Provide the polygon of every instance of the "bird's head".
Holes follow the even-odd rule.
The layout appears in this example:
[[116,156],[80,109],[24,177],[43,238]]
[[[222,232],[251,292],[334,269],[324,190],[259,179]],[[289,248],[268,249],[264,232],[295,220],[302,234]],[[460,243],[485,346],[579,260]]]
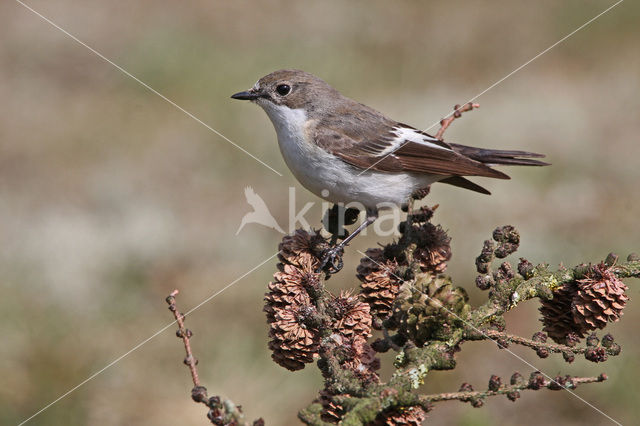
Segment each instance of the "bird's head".
[[324,81],[309,73],[300,70],[286,69],[273,72],[259,79],[251,89],[234,94],[230,98],[241,100],[249,100],[258,104],[269,113],[270,108],[287,107],[291,109],[302,109],[309,111],[322,106],[324,102],[339,96],[339,93]]

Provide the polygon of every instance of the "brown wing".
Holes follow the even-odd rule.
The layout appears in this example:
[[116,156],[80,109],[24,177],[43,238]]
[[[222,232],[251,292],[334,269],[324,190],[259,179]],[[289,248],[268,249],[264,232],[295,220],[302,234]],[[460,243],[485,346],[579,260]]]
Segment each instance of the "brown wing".
[[481,176],[508,179],[507,175],[479,162],[465,156],[453,150],[450,145],[436,139],[431,136],[412,127],[389,120],[373,110],[361,109],[355,114],[346,112],[342,115],[333,115],[333,119],[323,119],[315,128],[314,137],[317,144],[346,162],[364,170],[372,170],[384,172],[408,172],[454,176]]

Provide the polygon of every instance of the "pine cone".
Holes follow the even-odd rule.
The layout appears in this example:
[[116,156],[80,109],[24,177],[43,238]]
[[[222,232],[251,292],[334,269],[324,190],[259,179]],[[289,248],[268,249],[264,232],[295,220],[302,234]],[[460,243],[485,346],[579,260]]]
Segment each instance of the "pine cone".
[[322,405],[323,409],[321,416],[322,420],[329,423],[334,424],[338,424],[342,419],[345,413],[344,407],[336,403],[329,392],[325,390],[321,390],[318,400]]
[[574,320],[579,327],[590,330],[601,329],[605,327],[608,322],[615,322],[619,320],[629,297],[624,293],[628,287],[610,271],[606,265],[602,263],[593,267],[584,279],[578,280],[577,291],[573,298],[571,310],[574,316]]
[[[402,236],[397,243],[388,244],[383,248],[369,249],[360,263],[357,276],[362,281],[361,288],[363,300],[370,305],[372,315],[382,320],[389,318],[395,300],[400,290],[401,285],[408,276],[412,278],[415,271],[427,272],[434,275],[442,273],[446,268],[446,263],[451,257],[450,239],[444,230],[439,226],[435,226],[429,223],[435,209],[424,207],[412,214],[411,228],[408,222],[403,222],[400,227]],[[408,264],[408,258],[412,259],[412,263]]]
[[425,410],[420,407],[407,407],[405,408],[396,408],[384,411],[378,415],[372,424],[372,426],[406,426],[404,425],[413,426],[421,426],[427,416]]
[[449,278],[442,277],[435,277],[426,273],[417,277],[416,283],[402,292],[398,297],[394,308],[392,320],[398,325],[399,333],[411,340],[419,347],[423,346],[426,341],[435,339],[444,340],[449,339],[451,329],[465,319],[470,309],[467,293],[463,288],[453,287]]
[[387,318],[391,312],[392,306],[398,293],[402,281],[396,272],[398,265],[397,261],[388,259],[384,255],[384,251],[380,248],[366,250],[366,256],[361,259],[360,264],[357,269],[357,277],[362,281],[361,286],[362,299],[370,306],[371,314],[383,320]]
[[341,364],[342,369],[349,370],[353,372],[358,378],[361,383],[365,386],[379,383],[379,377],[376,372],[380,367],[380,361],[376,356],[376,352],[367,342],[365,337],[359,336],[352,336],[354,337],[342,338],[342,344],[338,350],[344,351],[344,360]]
[[566,343],[566,336],[572,333],[581,338],[584,337],[587,330],[578,327],[574,321],[571,309],[572,300],[576,290],[576,283],[572,281],[564,284],[559,288],[553,292],[553,299],[547,300],[541,299],[541,306],[539,310],[542,315],[541,321],[544,325],[543,329],[551,339],[558,343]]
[[581,338],[591,331],[604,328],[608,322],[615,322],[619,319],[629,297],[625,294],[627,287],[603,262],[602,263],[589,268],[584,278],[567,283],[554,292],[554,297],[550,300],[542,300],[540,311],[542,315],[543,328],[553,340],[559,343],[566,343],[567,336],[572,333]]
[[321,236],[320,231],[316,230],[309,232],[302,229],[297,229],[293,235],[288,235],[284,236],[278,248],[280,252],[278,256],[281,262],[288,263],[289,259],[294,258],[302,253],[308,253],[319,262],[322,257],[325,250],[329,248],[329,244],[325,238]]
[[315,299],[321,288],[320,274],[315,273],[326,241],[318,232],[311,233],[299,230],[292,236],[285,236],[279,247],[280,251],[279,257],[281,261],[277,266],[278,270],[269,286],[269,292],[265,294],[265,304],[264,309],[270,329],[269,334],[270,340],[269,347],[273,352],[272,357],[276,363],[292,371],[304,368],[305,364],[312,362],[318,350],[320,336],[315,324],[316,311],[314,305]]
[[[379,414],[374,421],[367,424],[370,426],[421,426],[428,415],[422,407],[407,407],[405,408],[395,408],[385,410]],[[343,407],[335,401],[331,394],[325,390],[321,390],[319,400],[323,407],[323,411],[321,415],[322,420],[332,424],[339,424],[343,417],[346,413]],[[343,396],[348,396],[348,394],[344,394]]]
[[305,364],[313,362],[314,357],[318,352],[320,337],[318,330],[308,326],[309,320],[315,313],[315,308],[309,305],[297,307],[288,307],[284,309],[275,309],[274,316],[274,320],[270,325],[269,337],[270,337],[269,347],[273,352],[272,357],[275,362],[291,371],[295,371],[304,368]]
[[306,252],[302,252],[296,255],[292,255],[287,258],[287,263],[280,263],[276,266],[279,270],[274,274],[274,280],[268,284],[269,292],[265,294],[265,306],[263,310],[267,313],[267,319],[269,323],[274,322],[274,308],[282,309],[293,306],[301,306],[311,304],[312,298],[320,288],[320,274],[315,273],[315,269],[318,263],[315,257]]
[[422,271],[437,274],[443,273],[447,267],[447,263],[451,258],[452,254],[450,244],[450,238],[444,230],[440,227],[427,222],[417,227],[415,225],[409,238],[416,243],[416,248],[413,253],[414,260],[418,262]]
[[361,301],[356,297],[347,292],[341,292],[341,296],[335,297],[328,303],[327,310],[329,314],[334,320],[332,327],[335,332],[347,337],[356,336],[367,338],[371,336],[371,331],[372,317],[370,313],[370,305]]

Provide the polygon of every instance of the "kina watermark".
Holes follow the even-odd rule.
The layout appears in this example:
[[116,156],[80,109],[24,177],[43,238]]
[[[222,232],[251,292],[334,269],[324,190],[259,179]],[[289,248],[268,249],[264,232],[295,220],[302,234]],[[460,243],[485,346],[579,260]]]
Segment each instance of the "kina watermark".
[[[242,218],[236,233],[237,236],[249,225],[258,225],[272,229],[282,234],[292,234],[298,227],[308,230],[312,228],[306,217],[322,217],[324,229],[329,229],[329,216],[328,211],[333,208],[338,214],[338,229],[343,229],[344,226],[354,224],[348,217],[356,214],[358,224],[363,220],[364,213],[366,209],[362,203],[357,202],[341,203],[335,204],[327,201],[317,202],[307,202],[299,207],[296,201],[296,187],[288,187],[288,215],[286,219],[280,218],[276,219],[269,208],[267,203],[250,185],[244,188],[245,201],[253,209],[247,212]],[[364,229],[361,234],[366,235],[368,229],[372,230],[375,235],[382,237],[392,236],[397,237],[401,235],[398,229],[401,219],[401,206],[394,203],[385,202],[375,205],[379,213],[378,219],[369,227]],[[325,189],[321,194],[326,197],[330,195],[329,191]],[[281,227],[281,223],[286,225]]]

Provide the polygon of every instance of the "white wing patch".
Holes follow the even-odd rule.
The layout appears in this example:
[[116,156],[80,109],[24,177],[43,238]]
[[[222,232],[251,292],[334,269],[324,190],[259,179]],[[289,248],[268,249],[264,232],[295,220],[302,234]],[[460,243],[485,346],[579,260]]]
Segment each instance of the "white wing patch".
[[433,141],[437,141],[436,139],[420,133],[414,129],[405,127],[395,127],[391,131],[396,137],[389,142],[389,146],[379,153],[378,156],[385,156],[394,152],[404,144],[409,141],[433,148],[450,151],[451,150],[438,144],[430,142]]

